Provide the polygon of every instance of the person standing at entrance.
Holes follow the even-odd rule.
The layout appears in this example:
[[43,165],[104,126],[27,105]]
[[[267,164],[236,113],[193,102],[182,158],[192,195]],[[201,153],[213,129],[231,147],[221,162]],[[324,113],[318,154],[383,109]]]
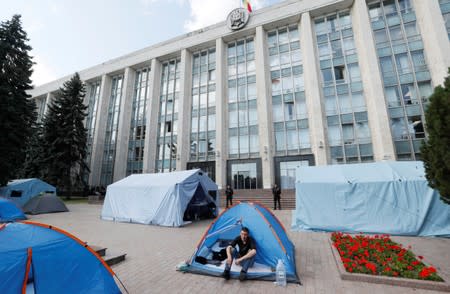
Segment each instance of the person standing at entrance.
[[280,211],[281,209],[281,202],[280,204],[281,196],[281,188],[276,184],[275,184],[272,189],[274,204],[274,210],[278,209],[277,208],[277,204],[278,202],[278,207]]
[[232,203],[232,201],[234,192],[230,185],[227,185],[226,188],[225,192],[226,196],[226,208],[228,208],[230,203],[230,206],[234,205]]

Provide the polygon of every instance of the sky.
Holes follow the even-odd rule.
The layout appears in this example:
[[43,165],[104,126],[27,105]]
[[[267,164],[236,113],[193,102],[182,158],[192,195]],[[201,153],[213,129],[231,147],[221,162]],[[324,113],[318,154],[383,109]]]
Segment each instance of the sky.
[[[33,85],[38,86],[102,63],[109,60],[158,43],[172,38],[225,20],[231,9],[241,6],[241,0],[0,0],[0,22],[10,20],[14,14],[20,14],[22,18],[22,25],[29,38],[29,45],[33,48],[30,54],[35,62],[32,78]],[[250,0],[253,11],[283,1],[281,0]]]

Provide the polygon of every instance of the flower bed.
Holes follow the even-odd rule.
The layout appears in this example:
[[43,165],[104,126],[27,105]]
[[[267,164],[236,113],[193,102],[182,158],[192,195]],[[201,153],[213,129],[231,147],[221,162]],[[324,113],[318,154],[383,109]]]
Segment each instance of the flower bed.
[[388,235],[381,235],[369,236],[359,235],[353,236],[346,234],[336,232],[331,235],[332,244],[338,251],[346,271],[352,273],[357,273],[384,276],[405,278],[423,280],[437,281],[442,282],[443,280],[437,273],[435,267],[426,265],[422,262],[423,256],[416,256],[410,251],[410,247],[406,249],[400,244],[393,242]]

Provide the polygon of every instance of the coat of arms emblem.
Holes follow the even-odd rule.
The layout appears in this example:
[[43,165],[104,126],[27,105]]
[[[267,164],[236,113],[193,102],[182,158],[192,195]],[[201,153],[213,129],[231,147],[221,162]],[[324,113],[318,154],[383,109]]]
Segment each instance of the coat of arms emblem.
[[234,30],[238,30],[244,27],[247,23],[249,19],[249,14],[246,9],[240,8],[236,8],[230,12],[227,18],[227,25],[229,29]]

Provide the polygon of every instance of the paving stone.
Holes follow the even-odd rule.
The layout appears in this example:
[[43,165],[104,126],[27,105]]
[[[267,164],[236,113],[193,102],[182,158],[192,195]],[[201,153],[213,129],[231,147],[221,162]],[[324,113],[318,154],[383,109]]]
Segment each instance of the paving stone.
[[[201,237],[211,221],[205,220],[199,221],[182,228],[172,228],[126,223],[118,223],[100,220],[102,205],[76,204],[68,204],[70,212],[30,216],[31,220],[51,224],[70,232],[89,244],[99,245],[118,252],[127,254],[125,261],[112,267],[130,293],[144,294],[149,293],[258,293],[298,293],[305,294],[344,293],[366,294],[373,293],[416,293],[443,293],[440,292],[341,280],[328,243],[329,234],[313,232],[294,232],[290,230],[292,210],[273,211],[284,225],[296,248],[296,264],[298,273],[303,285],[289,284],[284,289],[266,281],[250,281],[240,282],[236,280],[225,281],[221,278],[177,272],[175,268],[178,263],[188,260],[192,255]],[[434,238],[400,237],[394,236],[394,240],[406,246],[411,245],[414,253],[424,256],[424,261],[438,268],[438,272],[445,280],[450,280],[450,239]]]

